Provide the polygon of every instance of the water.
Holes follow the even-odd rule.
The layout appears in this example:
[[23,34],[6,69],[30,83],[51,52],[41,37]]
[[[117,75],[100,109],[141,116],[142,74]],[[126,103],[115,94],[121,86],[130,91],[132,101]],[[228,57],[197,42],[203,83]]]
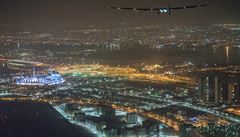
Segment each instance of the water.
[[12,102],[0,101],[0,136],[3,137],[91,137],[92,135],[88,133],[83,128],[75,126],[70,123],[65,119],[49,105],[47,104],[38,103],[30,102],[18,102],[14,101]]
[[[47,61],[43,63],[46,63],[47,65],[52,58],[56,64],[65,63],[90,63],[88,64],[94,63],[98,63],[110,65],[129,65],[137,63],[156,64],[167,63],[171,64],[175,64],[182,63],[186,61],[190,61],[195,64],[206,64],[215,65],[213,64],[222,65],[240,65],[240,48],[232,47],[224,47],[216,48],[210,47],[189,48],[182,49],[182,48],[155,49],[139,49],[135,48],[129,49],[122,49],[113,51],[109,49],[103,49],[95,48],[96,52],[92,52],[87,56],[83,56],[82,51],[86,49],[68,47],[65,51],[66,46],[58,49],[55,52],[52,48],[51,51],[55,55],[51,58],[46,59],[46,58],[37,57],[35,61]],[[9,73],[9,69],[7,67],[6,63],[0,61],[0,78],[3,74],[7,75]],[[38,54],[43,55],[47,57],[46,53],[47,47],[43,47],[42,50],[38,49]],[[75,53],[79,53],[79,55],[71,54],[71,52]],[[84,61],[80,60],[84,57]]]
[[222,65],[236,65],[240,64],[240,48],[230,47],[221,47],[219,48],[205,47],[182,49],[178,48],[158,49],[122,49],[117,51],[113,51],[107,50],[98,52],[92,55],[88,58],[86,60],[90,60],[101,63],[106,64],[125,64],[125,65],[137,63],[161,64],[162,63],[175,64],[182,63],[186,61],[190,61],[195,64],[210,64],[215,65],[213,64]]
[[232,64],[239,65],[240,63],[240,48],[230,47],[224,47],[220,48],[208,48],[198,49],[197,52],[199,52],[201,54],[200,56],[196,58],[192,58],[193,61],[197,63],[201,63],[216,64]]

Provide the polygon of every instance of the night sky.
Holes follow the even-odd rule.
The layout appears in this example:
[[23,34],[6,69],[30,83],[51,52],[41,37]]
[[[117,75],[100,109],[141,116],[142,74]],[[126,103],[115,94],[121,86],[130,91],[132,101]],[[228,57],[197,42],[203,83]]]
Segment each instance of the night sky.
[[[203,24],[226,23],[240,23],[240,0],[0,0],[0,24],[10,24],[17,25],[21,24],[28,25],[39,25],[66,24],[72,24],[89,25],[102,26],[106,27],[113,26],[129,25],[138,26],[144,25],[165,24]],[[146,13],[141,12],[135,15],[133,11],[121,11],[113,10],[108,7],[113,6],[120,6],[143,7],[147,8],[152,7],[157,7],[168,6],[169,3],[173,6],[179,6],[188,5],[203,4],[208,3],[208,7],[197,8],[195,9],[184,10],[173,12],[172,16],[166,15],[159,15],[155,13],[148,12]]]

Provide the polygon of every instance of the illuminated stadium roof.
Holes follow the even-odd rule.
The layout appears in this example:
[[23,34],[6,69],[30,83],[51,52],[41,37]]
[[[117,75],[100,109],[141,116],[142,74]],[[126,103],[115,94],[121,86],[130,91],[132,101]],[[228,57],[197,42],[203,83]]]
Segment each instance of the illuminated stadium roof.
[[65,81],[64,78],[57,72],[53,71],[51,72],[47,75],[38,75],[34,76],[36,75],[30,76],[23,76],[15,77],[14,80],[17,85],[41,85],[39,86],[48,85],[57,85],[63,83]]

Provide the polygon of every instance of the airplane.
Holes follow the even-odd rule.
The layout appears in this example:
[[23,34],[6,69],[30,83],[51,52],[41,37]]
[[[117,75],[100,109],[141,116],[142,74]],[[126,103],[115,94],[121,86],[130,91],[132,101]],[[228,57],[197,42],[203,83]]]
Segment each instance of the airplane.
[[160,14],[165,14],[169,13],[167,14],[171,15],[171,13],[173,10],[188,9],[192,8],[203,7],[207,6],[207,4],[202,4],[200,5],[193,5],[187,6],[175,7],[171,7],[171,5],[167,6],[169,7],[152,8],[142,8],[126,7],[110,7],[111,9],[122,10],[132,10],[136,12],[139,11],[157,11],[159,15]]

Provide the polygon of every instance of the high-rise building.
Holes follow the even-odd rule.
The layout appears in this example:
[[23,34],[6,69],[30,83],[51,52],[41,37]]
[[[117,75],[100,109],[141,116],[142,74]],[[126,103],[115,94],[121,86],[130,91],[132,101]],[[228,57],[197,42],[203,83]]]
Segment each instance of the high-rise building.
[[203,103],[210,104],[218,104],[222,103],[229,104],[236,104],[240,103],[240,86],[239,77],[226,74],[212,73],[206,73],[208,74],[204,74],[199,80],[199,95],[200,99]]
[[127,116],[127,123],[132,124],[137,124],[138,120],[138,114],[136,113],[128,113]]
[[215,76],[205,76],[207,77],[203,77],[199,80],[199,84],[200,98],[201,100],[206,103],[215,103],[219,102],[221,94],[220,95],[219,88],[219,78]]
[[234,103],[240,104],[240,82],[236,83],[235,84],[235,92],[234,97],[233,100],[234,98]]
[[103,106],[99,106],[96,108],[97,114],[98,114],[102,116],[108,116],[112,117],[115,116],[115,109],[111,107],[104,106],[102,107]]
[[186,124],[184,124],[180,126],[179,137],[201,137],[200,133],[198,128],[191,126],[193,125]]

